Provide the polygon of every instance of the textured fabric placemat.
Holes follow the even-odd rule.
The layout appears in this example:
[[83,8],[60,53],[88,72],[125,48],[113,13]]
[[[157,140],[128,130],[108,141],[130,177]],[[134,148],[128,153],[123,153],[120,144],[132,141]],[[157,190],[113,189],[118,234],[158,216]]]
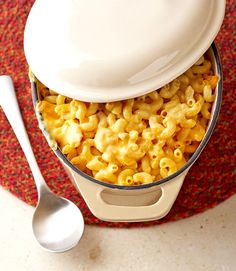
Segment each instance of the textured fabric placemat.
[[[27,75],[27,65],[24,57],[23,46],[23,32],[26,19],[34,0],[5,0],[0,3],[0,75],[5,74],[12,75],[22,113],[37,160],[44,176],[50,188],[56,193],[74,201],[81,209],[87,224],[114,227],[129,227],[153,225],[188,217],[213,207],[236,193],[236,157],[235,153],[236,149],[236,69],[235,65],[236,59],[236,1],[228,0],[225,19],[221,30],[216,39],[222,60],[224,79],[223,101],[220,116],[213,134],[207,146],[188,174],[180,193],[170,213],[164,218],[158,221],[141,223],[107,223],[95,218],[88,209],[84,201],[71,183],[58,160],[50,149],[38,127],[32,104],[30,84]],[[37,201],[37,192],[27,162],[11,128],[0,108],[0,184],[19,198],[31,205],[35,205]]]

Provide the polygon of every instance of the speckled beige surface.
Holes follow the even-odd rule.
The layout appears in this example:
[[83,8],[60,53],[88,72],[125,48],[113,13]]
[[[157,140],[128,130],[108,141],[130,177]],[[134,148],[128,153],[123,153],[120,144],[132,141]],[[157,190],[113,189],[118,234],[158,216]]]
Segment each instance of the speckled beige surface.
[[41,250],[33,238],[31,230],[31,219],[33,212],[33,208],[20,201],[7,192],[0,188],[0,211],[1,215],[0,236],[0,271],[39,271],[43,270],[52,271],[91,271],[89,270],[101,271],[105,270],[114,271],[124,270],[147,271],[221,271],[236,271],[236,196],[232,197],[228,200],[215,208],[204,213],[190,218],[173,223],[169,223],[159,226],[141,229],[115,229],[86,226],[85,232],[83,238],[78,246],[69,252],[61,254],[53,254]]

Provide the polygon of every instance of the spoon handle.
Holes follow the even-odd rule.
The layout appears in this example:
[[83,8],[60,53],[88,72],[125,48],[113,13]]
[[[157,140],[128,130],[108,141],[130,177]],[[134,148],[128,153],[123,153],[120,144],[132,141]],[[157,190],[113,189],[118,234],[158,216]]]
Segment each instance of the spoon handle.
[[16,136],[21,146],[30,167],[35,181],[39,197],[43,190],[48,188],[41,173],[37,163],[33,152],[31,146],[25,127],[21,114],[17,100],[13,83],[11,77],[6,75],[2,75],[4,76],[0,76],[0,104],[8,120],[11,125]]

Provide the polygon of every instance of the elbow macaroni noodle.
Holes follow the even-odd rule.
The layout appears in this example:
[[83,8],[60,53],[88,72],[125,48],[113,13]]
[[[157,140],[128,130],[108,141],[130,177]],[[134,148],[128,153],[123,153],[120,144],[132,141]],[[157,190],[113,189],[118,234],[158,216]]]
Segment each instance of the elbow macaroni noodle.
[[42,98],[37,107],[43,118],[46,128],[57,143],[70,162],[89,175],[101,181],[121,185],[136,185],[150,183],[171,175],[184,165],[191,155],[197,148],[204,136],[211,113],[212,104],[215,97],[214,91],[219,77],[212,74],[211,63],[203,55],[199,61],[183,74],[162,88],[137,98],[124,101],[112,102],[103,104],[82,102],[65,97],[47,88],[38,81],[36,81]]

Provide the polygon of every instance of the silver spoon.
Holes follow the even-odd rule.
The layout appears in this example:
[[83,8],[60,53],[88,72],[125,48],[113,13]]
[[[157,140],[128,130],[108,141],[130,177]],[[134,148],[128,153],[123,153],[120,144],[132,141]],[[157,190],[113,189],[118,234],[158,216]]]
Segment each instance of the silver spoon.
[[0,104],[8,119],[16,135],[29,164],[35,181],[38,193],[38,203],[33,218],[32,224],[34,236],[40,245],[45,249],[52,252],[64,252],[76,246],[82,236],[84,228],[84,222],[83,217],[78,207],[70,201],[64,198],[57,196],[50,191],[42,175],[38,166],[33,152],[30,143],[21,115],[16,96],[12,80],[9,76],[4,75],[0,77]]

